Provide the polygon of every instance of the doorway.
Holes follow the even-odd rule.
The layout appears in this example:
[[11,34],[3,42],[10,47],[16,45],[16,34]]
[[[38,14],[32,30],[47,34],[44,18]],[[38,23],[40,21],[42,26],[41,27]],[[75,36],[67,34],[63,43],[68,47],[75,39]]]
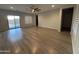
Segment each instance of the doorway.
[[20,26],[20,16],[17,16],[9,15],[7,16],[9,27],[9,29],[19,28]]
[[71,27],[73,14],[73,8],[66,8],[68,9],[63,9],[62,12],[62,16],[61,27],[61,31],[69,31],[70,32],[71,31]]
[[36,15],[36,27],[38,27],[38,15]]

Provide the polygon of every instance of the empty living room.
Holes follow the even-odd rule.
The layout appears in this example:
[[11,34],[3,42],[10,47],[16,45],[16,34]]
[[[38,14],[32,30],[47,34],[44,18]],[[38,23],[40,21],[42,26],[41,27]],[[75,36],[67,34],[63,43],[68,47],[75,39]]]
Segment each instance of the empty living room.
[[75,54],[79,53],[79,13],[78,15],[79,9],[79,5],[77,4],[0,4],[0,54]]

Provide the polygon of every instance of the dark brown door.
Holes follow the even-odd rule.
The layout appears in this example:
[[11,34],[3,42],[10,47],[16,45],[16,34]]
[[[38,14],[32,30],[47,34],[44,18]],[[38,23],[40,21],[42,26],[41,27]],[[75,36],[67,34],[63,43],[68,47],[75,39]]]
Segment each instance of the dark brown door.
[[38,15],[36,15],[36,25],[38,28]]
[[71,27],[73,14],[73,8],[66,8],[68,9],[63,9],[62,12],[62,18],[61,27],[61,31],[71,31]]

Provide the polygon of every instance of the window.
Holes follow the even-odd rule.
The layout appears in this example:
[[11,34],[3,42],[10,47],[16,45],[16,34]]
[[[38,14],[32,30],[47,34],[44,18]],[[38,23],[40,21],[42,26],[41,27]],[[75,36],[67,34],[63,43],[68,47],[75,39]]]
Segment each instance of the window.
[[25,16],[25,24],[32,24],[32,17],[30,16]]

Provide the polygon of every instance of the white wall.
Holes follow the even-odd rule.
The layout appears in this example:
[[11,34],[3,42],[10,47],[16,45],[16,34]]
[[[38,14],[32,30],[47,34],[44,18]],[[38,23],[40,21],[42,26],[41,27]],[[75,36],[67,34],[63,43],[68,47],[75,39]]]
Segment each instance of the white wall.
[[38,23],[39,21],[38,26],[43,27],[54,29],[58,30],[59,31],[60,31],[61,23],[61,9],[58,9],[54,10],[40,14],[39,13],[38,19]]
[[71,35],[72,41],[73,53],[77,53],[76,54],[78,53],[79,55],[79,5],[75,5],[74,8],[74,13],[73,17],[72,28]]
[[34,26],[36,26],[36,17],[34,13],[32,16],[33,21],[32,21]]

